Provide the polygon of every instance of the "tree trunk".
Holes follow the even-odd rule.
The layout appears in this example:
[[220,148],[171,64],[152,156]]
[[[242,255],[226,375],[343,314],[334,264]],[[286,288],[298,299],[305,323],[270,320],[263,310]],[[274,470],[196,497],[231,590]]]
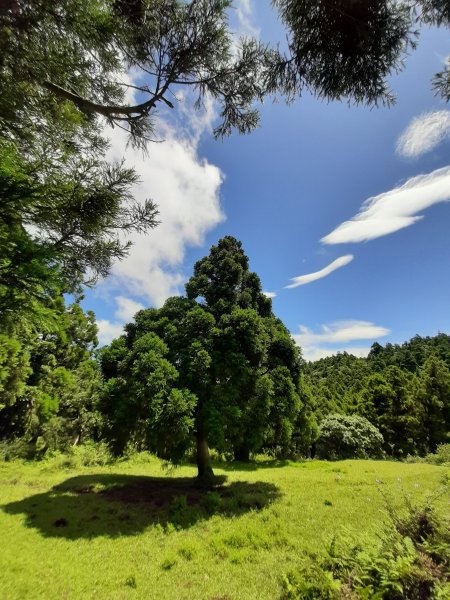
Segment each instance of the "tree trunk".
[[250,452],[248,448],[242,445],[243,446],[235,447],[234,450],[234,459],[237,461],[245,462],[249,462],[250,458]]
[[211,481],[214,475],[211,464],[209,452],[207,437],[203,433],[199,432],[197,434],[197,459],[198,475],[198,479],[206,482]]

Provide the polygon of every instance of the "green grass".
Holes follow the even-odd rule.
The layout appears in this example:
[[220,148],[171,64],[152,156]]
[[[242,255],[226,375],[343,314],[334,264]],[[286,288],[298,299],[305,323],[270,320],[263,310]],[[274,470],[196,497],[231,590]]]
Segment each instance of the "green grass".
[[[434,493],[448,470],[435,465],[369,461],[284,463],[276,462],[257,465],[217,465],[215,472],[227,480],[214,491],[198,490],[189,478],[196,476],[194,467],[184,467],[167,474],[155,458],[146,462],[122,462],[106,467],[62,469],[55,463],[0,463],[0,595],[3,600],[43,598],[150,599],[261,600],[278,598],[281,592],[281,577],[308,554],[322,553],[335,535],[356,539],[372,537],[374,543],[386,517],[384,495],[392,495],[400,504],[402,496],[409,493],[418,501]],[[448,517],[448,498],[442,496],[437,502],[437,510]]]

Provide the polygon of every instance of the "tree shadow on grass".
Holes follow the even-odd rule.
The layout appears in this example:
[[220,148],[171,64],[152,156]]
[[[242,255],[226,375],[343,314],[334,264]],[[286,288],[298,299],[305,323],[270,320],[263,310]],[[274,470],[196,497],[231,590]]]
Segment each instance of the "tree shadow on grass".
[[0,507],[10,515],[25,514],[26,526],[37,529],[45,536],[73,539],[103,536],[114,537],[136,535],[149,526],[158,524],[163,528],[188,528],[198,521],[219,513],[225,516],[239,515],[252,510],[260,510],[278,499],[281,495],[277,487],[271,483],[238,481],[225,485],[226,476],[216,477],[214,483],[208,488],[199,486],[193,478],[178,478],[137,476],[118,474],[99,474],[73,477],[45,492]]
[[238,471],[255,471],[263,469],[272,469],[285,467],[290,464],[290,460],[278,459],[274,459],[272,460],[262,461],[258,462],[254,461],[244,462],[240,461],[220,462],[214,463],[214,467],[221,470],[233,472]]

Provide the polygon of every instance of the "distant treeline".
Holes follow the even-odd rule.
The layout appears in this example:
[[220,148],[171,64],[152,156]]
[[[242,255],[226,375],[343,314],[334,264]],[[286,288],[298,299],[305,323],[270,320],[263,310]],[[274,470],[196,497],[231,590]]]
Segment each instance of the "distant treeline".
[[358,358],[350,354],[344,353],[305,364],[303,368],[303,387],[319,423],[330,413],[357,414],[369,420],[383,435],[385,452],[395,457],[404,457],[409,454],[423,454],[435,451],[438,445],[449,441],[450,421],[450,336],[441,333],[433,337],[416,336],[402,345],[388,343],[383,347],[378,342],[373,345],[367,358]]
[[14,311],[12,305],[19,303],[19,292],[11,295],[11,311],[0,327],[0,440],[5,456],[39,457],[53,451],[68,451],[72,446],[88,441],[105,441],[116,456],[135,450],[148,450],[173,463],[195,455],[200,476],[209,478],[212,474],[209,450],[237,460],[247,460],[252,453],[265,452],[278,457],[316,456],[324,458],[425,455],[447,441],[450,428],[450,337],[443,334],[430,338],[416,337],[401,346],[374,344],[367,359],[341,354],[307,364],[285,325],[273,313],[271,300],[264,295],[258,275],[251,271],[240,241],[227,235],[196,263],[184,296],[168,298],[162,307],[140,310],[124,329],[124,335],[97,351],[97,327],[93,312],[85,313],[77,301],[67,307],[63,295],[50,288],[34,289],[38,295],[27,312]]
[[[124,452],[127,447],[150,450],[177,459],[195,450],[196,440],[190,433],[198,422],[198,395],[212,384],[199,376],[210,368],[209,357],[213,357],[217,369],[222,369],[223,381],[214,391],[209,387],[210,404],[203,403],[210,447],[236,458],[247,458],[250,452],[265,451],[281,457],[313,456],[321,443],[321,426],[336,427],[335,415],[360,416],[368,420],[383,436],[382,449],[385,455],[398,458],[434,452],[439,444],[449,442],[450,418],[450,336],[442,334],[432,337],[417,336],[401,345],[373,345],[367,359],[344,353],[309,363],[301,361],[286,330],[280,321],[275,319],[266,304],[265,317],[258,317],[254,309],[235,311],[232,323],[227,316],[223,333],[188,299],[171,299],[162,309],[141,311],[122,337],[103,349],[97,350],[95,317],[92,312],[84,313],[77,302],[67,307],[60,297],[47,305],[54,318],[52,327],[47,320],[44,330],[0,335],[0,443],[4,455],[34,458],[55,450],[65,451],[74,445],[88,441],[107,441],[113,449]],[[200,345],[200,338],[206,343],[206,330],[210,331],[210,356]],[[199,328],[203,321],[204,330],[194,340],[188,327]],[[198,389],[194,399],[194,382],[188,383],[195,364],[199,370],[193,378]],[[339,427],[349,427],[350,421],[341,421]],[[186,336],[191,336],[189,346],[184,343]],[[189,368],[183,373],[183,359]],[[241,347],[247,338],[248,348]],[[218,406],[222,414],[213,412]]]

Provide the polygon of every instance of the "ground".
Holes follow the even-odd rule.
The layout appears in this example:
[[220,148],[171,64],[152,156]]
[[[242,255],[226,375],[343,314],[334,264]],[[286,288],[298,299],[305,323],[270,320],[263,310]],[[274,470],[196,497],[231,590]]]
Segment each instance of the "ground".
[[[170,600],[272,600],[280,597],[282,576],[300,563],[307,554],[322,553],[336,535],[353,540],[364,538],[375,544],[378,540],[377,533],[386,521],[385,502],[390,497],[401,506],[403,496],[409,495],[418,501],[437,492],[448,471],[445,467],[378,461],[305,462],[301,463],[273,462],[216,465],[217,482],[213,490],[200,489],[194,485],[195,468],[187,466],[167,472],[159,461],[147,455],[140,455],[132,460],[101,467],[64,467],[64,462],[56,460],[38,463],[0,462],[0,587],[2,600],[45,598],[72,599],[76,598]],[[437,511],[449,515],[449,498],[441,495],[436,501]]]

